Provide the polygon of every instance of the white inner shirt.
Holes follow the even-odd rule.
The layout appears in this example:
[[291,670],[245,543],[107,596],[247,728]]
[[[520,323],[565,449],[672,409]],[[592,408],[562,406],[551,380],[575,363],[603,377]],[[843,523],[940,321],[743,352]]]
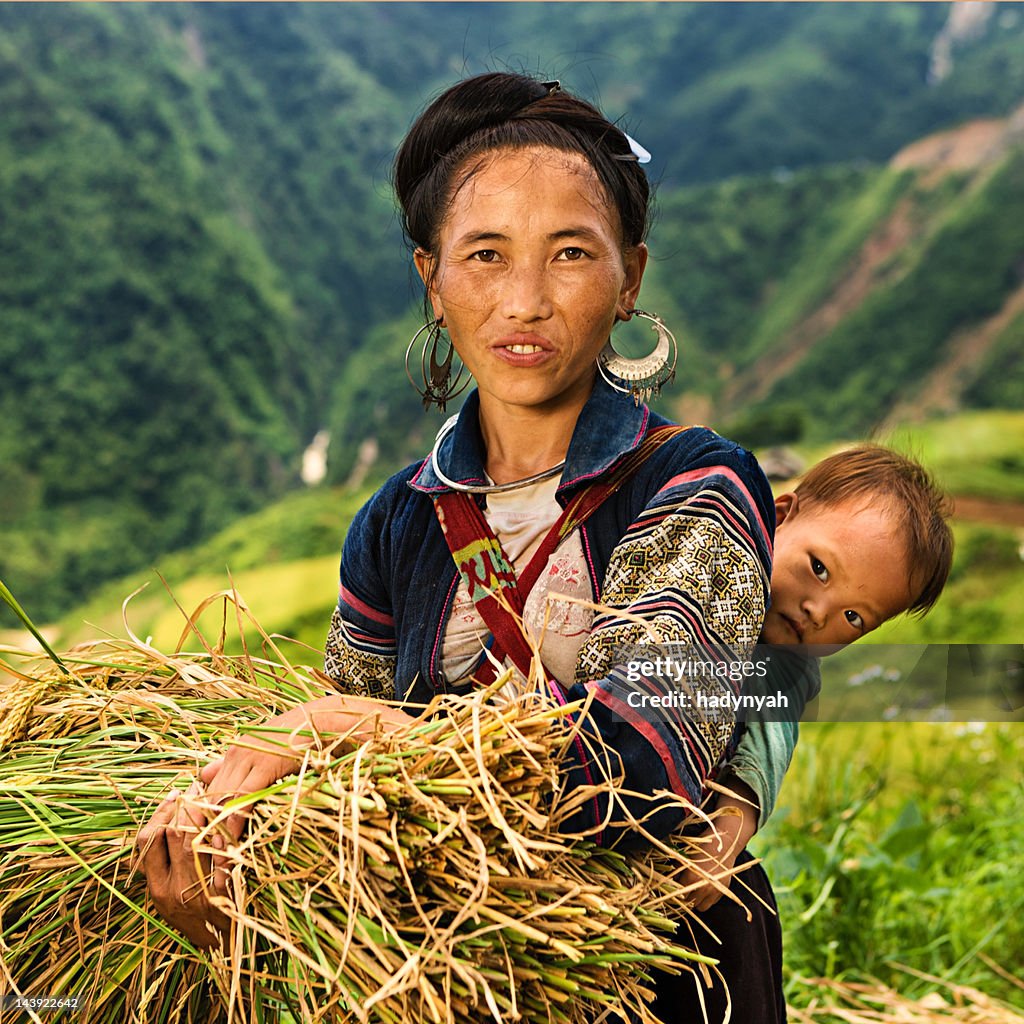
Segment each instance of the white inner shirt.
[[[593,602],[594,593],[578,528],[562,541],[549,558],[526,601],[523,620],[534,643],[539,642],[543,663],[559,682],[567,686],[573,684],[578,651],[590,631],[594,615],[593,608],[556,600],[548,601],[548,594],[562,594]],[[520,576],[563,511],[554,497],[560,480],[556,477],[515,490],[487,495],[484,516],[515,569]],[[491,632],[470,599],[465,581],[460,580],[444,635],[442,654],[444,675],[449,683],[458,683],[476,667]]]

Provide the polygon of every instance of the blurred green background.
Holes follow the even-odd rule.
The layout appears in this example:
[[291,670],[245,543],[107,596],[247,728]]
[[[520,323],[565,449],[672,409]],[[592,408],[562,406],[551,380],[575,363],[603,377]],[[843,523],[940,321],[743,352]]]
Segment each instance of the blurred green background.
[[[932,465],[964,503],[954,610],[935,617],[945,640],[1005,640],[1021,617],[1020,560],[1013,552],[1024,523],[1024,112],[1024,5],[1020,4],[71,4],[0,4],[0,574],[39,622],[81,623],[80,607],[109,579],[121,598],[155,565],[174,582],[231,568],[259,597],[260,569],[295,560],[321,582],[320,609],[330,610],[334,577],[306,560],[337,555],[354,496],[425,451],[441,417],[423,414],[400,368],[406,342],[419,324],[419,295],[388,190],[389,162],[402,133],[427,100],[459,75],[510,67],[557,78],[600,105],[651,149],[659,202],[643,303],[667,320],[683,344],[679,376],[660,406],[683,421],[704,421],[759,451],[788,444],[806,461],[848,438],[893,436]],[[322,621],[306,599],[292,611],[283,600],[259,609],[275,626],[319,643]],[[302,455],[318,431],[329,431],[326,484],[344,489],[335,498],[302,488]]]

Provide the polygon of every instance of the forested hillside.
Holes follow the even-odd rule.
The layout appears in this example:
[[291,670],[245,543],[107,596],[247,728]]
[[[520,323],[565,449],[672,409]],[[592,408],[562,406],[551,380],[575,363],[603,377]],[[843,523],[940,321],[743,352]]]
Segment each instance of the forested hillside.
[[[103,581],[204,536],[298,484],[299,456],[316,429],[331,427],[330,477],[346,479],[365,440],[375,441],[379,471],[420,450],[436,426],[409,393],[400,358],[417,322],[417,297],[387,187],[389,159],[404,128],[432,93],[462,74],[506,65],[553,76],[600,103],[653,151],[660,206],[644,303],[672,323],[685,347],[672,410],[763,438],[863,433],[909,403],[952,392],[954,406],[1015,406],[1024,401],[1019,294],[1024,264],[1024,165],[1011,116],[1024,99],[1024,4],[1001,4],[955,26],[946,4],[7,4],[0,5],[0,571],[39,619],[55,615]],[[889,163],[902,146],[976,117],[991,119],[999,140],[962,166]],[[978,357],[954,365],[965,338]]]

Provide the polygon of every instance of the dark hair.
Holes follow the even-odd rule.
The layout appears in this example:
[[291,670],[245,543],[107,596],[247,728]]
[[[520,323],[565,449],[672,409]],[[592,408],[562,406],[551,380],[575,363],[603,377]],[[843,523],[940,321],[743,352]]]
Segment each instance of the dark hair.
[[544,146],[583,155],[593,168],[619,216],[625,246],[639,245],[646,237],[650,214],[650,187],[624,133],[592,105],[560,89],[558,83],[546,83],[518,74],[495,71],[458,82],[430,104],[414,123],[395,158],[393,184],[403,212],[403,228],[410,244],[428,252],[435,252],[439,230],[457,186],[453,179],[457,170],[472,156],[501,148]]
[[904,533],[915,596],[907,611],[924,614],[933,607],[943,589],[951,569],[954,541],[948,520],[952,511],[950,499],[921,464],[909,457],[881,445],[864,444],[831,455],[815,465],[802,477],[795,490],[802,506],[835,506],[857,498],[883,500],[897,519]]

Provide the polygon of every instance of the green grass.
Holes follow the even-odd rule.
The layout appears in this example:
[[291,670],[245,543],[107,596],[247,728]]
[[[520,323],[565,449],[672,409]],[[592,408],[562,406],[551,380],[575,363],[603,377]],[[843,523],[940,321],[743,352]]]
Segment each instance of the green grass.
[[954,524],[954,532],[957,546],[950,581],[935,608],[924,619],[904,616],[891,620],[867,638],[867,643],[993,643],[997,644],[1020,643],[1022,639],[1021,623],[1024,619],[1024,564],[1021,556],[1022,540],[1020,530],[976,524]]
[[[123,618],[134,634],[162,650],[173,650],[180,644],[184,650],[200,649],[196,636],[182,637],[187,625],[185,614],[191,615],[208,598],[233,586],[268,634],[282,634],[321,651],[337,596],[338,555],[331,555],[286,562],[219,575],[212,573],[200,574],[166,588],[153,572],[141,578],[145,588],[128,602]],[[109,605],[103,610],[92,604],[98,614],[76,613],[63,642],[70,643],[108,633],[122,636],[124,629],[120,604]],[[220,601],[210,605],[196,621],[205,637],[219,636],[219,624],[224,618],[224,603]],[[240,653],[243,644],[232,627],[224,646],[228,653]],[[244,632],[246,644],[259,646],[261,634],[250,626]],[[323,656],[315,651],[308,656],[319,666]],[[234,624],[234,610],[227,611]]]
[[978,726],[912,723],[855,725],[814,723],[803,726],[794,762],[783,788],[775,814],[753,845],[764,858],[779,899],[787,952],[787,995],[798,1006],[802,998],[799,977],[876,977],[909,995],[921,995],[930,985],[909,978],[891,965],[898,963],[1019,1003],[1020,992],[992,972],[976,954],[983,953],[1014,974],[1019,969],[1019,952],[1024,946],[1024,892],[1019,885],[1020,824],[1024,803],[1018,768],[1024,758],[1024,726],[1017,724]]
[[906,174],[882,173],[861,192],[845,202],[840,210],[829,211],[826,222],[831,229],[820,236],[780,283],[757,323],[743,362],[752,362],[771,348],[786,331],[791,329],[826,296],[871,232],[892,210],[896,202],[905,192],[910,180]]
[[913,452],[932,470],[947,489],[954,493],[1003,500],[1024,501],[1024,411],[991,410],[960,413],[949,418],[932,420],[924,424],[902,427],[892,433],[889,443]]
[[[894,447],[918,459],[932,472],[941,486],[951,494],[985,498],[997,501],[1024,501],[1024,411],[1005,409],[963,411],[947,417],[938,417],[917,423],[903,423],[871,439]],[[857,443],[853,438],[836,441],[799,443],[792,446],[808,467],[833,452]]]
[[964,404],[971,407],[990,408],[1020,408],[1024,403],[1024,360],[1021,356],[1021,338],[1024,334],[1024,312],[1014,318],[998,335],[976,369],[976,378],[965,390],[963,396]]

